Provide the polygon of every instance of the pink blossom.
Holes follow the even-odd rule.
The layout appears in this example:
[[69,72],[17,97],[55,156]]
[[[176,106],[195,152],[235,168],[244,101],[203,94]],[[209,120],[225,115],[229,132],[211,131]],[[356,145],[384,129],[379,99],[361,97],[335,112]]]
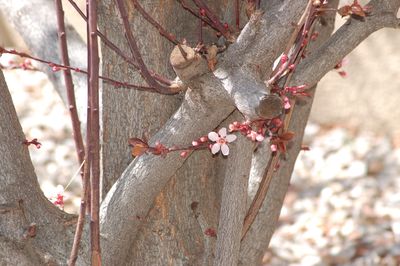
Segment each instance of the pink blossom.
[[247,134],[247,137],[253,141],[258,141],[260,142],[264,140],[264,136],[263,135],[256,132],[252,130]]
[[211,149],[212,154],[216,154],[217,153],[221,150],[222,154],[226,157],[229,153],[229,148],[227,144],[232,142],[236,140],[237,136],[232,134],[228,135],[227,136],[227,132],[226,128],[222,128],[217,132],[219,133],[213,132],[208,133],[208,139],[216,143],[212,144]]
[[272,152],[276,152],[278,149],[277,145],[276,144],[272,144],[270,147]]
[[287,110],[291,108],[291,105],[288,97],[284,97],[283,102],[284,100],[284,109],[286,109]]
[[55,192],[56,196],[50,197],[50,199],[54,205],[58,206],[60,209],[64,209],[64,187],[60,185],[58,185]]

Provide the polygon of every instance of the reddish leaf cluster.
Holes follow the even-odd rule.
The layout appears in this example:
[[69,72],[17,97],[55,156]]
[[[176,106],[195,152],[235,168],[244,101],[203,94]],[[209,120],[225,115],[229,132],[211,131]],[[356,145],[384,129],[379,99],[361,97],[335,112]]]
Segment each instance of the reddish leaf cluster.
[[346,5],[338,9],[338,12],[342,17],[347,16],[353,15],[364,18],[365,17],[371,12],[371,7],[369,6],[364,6],[364,7],[359,4],[358,0],[354,0],[354,2],[350,5]]
[[278,151],[284,154],[285,152],[286,154],[286,147],[287,143],[293,139],[295,134],[293,133],[295,132],[287,131],[271,137],[270,144],[271,142],[271,150],[274,152]]
[[61,193],[57,193],[56,199],[53,202],[53,204],[57,206],[61,209],[65,208],[64,207],[64,195]]

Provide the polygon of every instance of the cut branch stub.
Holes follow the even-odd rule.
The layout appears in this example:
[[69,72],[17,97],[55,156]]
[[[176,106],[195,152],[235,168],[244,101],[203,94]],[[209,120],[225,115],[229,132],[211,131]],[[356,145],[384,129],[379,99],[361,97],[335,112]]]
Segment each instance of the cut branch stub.
[[272,94],[268,94],[270,95],[265,95],[260,101],[259,105],[256,109],[256,114],[265,119],[270,119],[280,115],[282,112],[283,101],[282,100],[278,95]]
[[176,73],[179,78],[185,83],[196,77],[209,72],[207,61],[203,58],[190,47],[185,45],[177,45],[171,53],[170,58],[170,62]]

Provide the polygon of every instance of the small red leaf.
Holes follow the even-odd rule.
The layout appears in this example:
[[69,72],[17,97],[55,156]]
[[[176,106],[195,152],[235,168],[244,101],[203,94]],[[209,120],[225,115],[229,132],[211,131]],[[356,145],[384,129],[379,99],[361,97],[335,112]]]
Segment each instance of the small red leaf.
[[342,17],[347,16],[351,14],[351,6],[347,5],[344,6],[338,9],[338,12]]
[[131,138],[128,140],[129,146],[131,146],[132,147],[131,154],[136,157],[141,155],[145,153],[145,152],[149,150],[149,145],[145,142],[142,140],[138,138]]
[[279,136],[280,139],[284,141],[291,141],[289,140],[293,139],[294,135],[295,135],[294,132],[288,131],[284,133],[283,133],[280,135]]

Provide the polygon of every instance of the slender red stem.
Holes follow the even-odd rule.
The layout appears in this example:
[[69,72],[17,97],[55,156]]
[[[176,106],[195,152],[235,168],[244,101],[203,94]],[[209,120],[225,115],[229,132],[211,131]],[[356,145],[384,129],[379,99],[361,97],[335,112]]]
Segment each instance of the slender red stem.
[[236,28],[239,32],[240,28],[240,0],[236,0],[235,5],[235,18]]
[[152,25],[158,30],[161,35],[171,42],[176,45],[179,43],[176,39],[176,38],[173,34],[168,32],[157,22],[148,14],[138,2],[137,0],[131,0],[133,4],[140,14]]
[[[66,86],[68,104],[72,125],[74,139],[78,157],[79,165],[81,165],[84,159],[84,148],[79,119],[76,106],[76,101],[75,97],[74,86],[70,69],[63,69],[63,73]],[[70,66],[67,44],[66,33],[64,21],[64,13],[61,0],[55,0],[57,17],[58,27],[58,33],[61,53],[62,61],[63,65]],[[83,170],[81,174],[83,175]]]
[[[73,134],[78,157],[79,164],[82,165],[84,161],[85,154],[79,119],[76,107],[74,88],[70,69],[64,69],[63,72],[66,86],[69,109],[72,122]],[[85,200],[85,193],[83,192],[79,214],[74,237],[73,246],[71,250],[70,257],[68,264],[70,266],[75,265],[78,255],[79,248],[82,235],[85,218],[86,201]],[[69,66],[69,62],[65,28],[64,17],[64,13],[61,0],[55,0],[58,26],[58,31],[60,46],[62,61],[64,65]],[[88,178],[85,179],[84,171],[81,171],[81,175],[83,179],[83,191],[86,191],[88,182]]]
[[[113,43],[101,32],[98,30],[96,30],[96,34],[100,37],[101,41],[112,50],[127,62],[139,70],[140,69],[138,64],[137,63],[134,59],[127,55]],[[157,73],[152,70],[149,70],[150,73],[152,77],[153,77],[158,81],[166,85],[170,86],[172,83],[172,81],[165,77]],[[87,18],[83,12],[80,9],[76,3],[72,0],[68,0],[69,2],[73,7],[86,22],[87,22]]]
[[128,44],[135,59],[139,66],[141,75],[142,75],[143,79],[147,82],[150,87],[154,88],[157,92],[165,94],[176,94],[169,87],[163,86],[160,84],[152,77],[143,60],[136,42],[130,27],[129,22],[128,15],[123,0],[116,0],[116,3],[121,16]]
[[204,10],[205,12],[205,14],[210,20],[215,27],[226,39],[230,39],[230,34],[229,29],[225,28],[224,25],[218,18],[209,8],[205,3],[203,0],[193,0],[193,1],[199,8]]
[[101,265],[100,234],[99,212],[100,202],[100,137],[99,132],[100,128],[99,123],[99,53],[96,30],[97,30],[97,0],[89,0],[88,11],[88,18],[89,37],[88,44],[90,52],[89,69],[89,81],[91,116],[91,123],[88,127],[88,131],[90,131],[90,152],[92,157],[90,162],[91,182],[91,207],[90,214],[91,218],[90,223],[91,249],[91,261],[92,265],[97,266]]
[[195,10],[187,4],[185,0],[180,0],[180,2],[183,8],[188,11],[193,15],[200,19],[213,29],[218,32],[220,31],[218,29],[211,20],[204,16],[202,16],[199,14],[199,10]]
[[[50,67],[51,67],[56,71],[67,69],[71,70],[75,72],[80,73],[87,75],[88,75],[88,71],[77,68],[76,67],[66,66],[62,64],[59,64],[48,61],[32,56],[28,54],[11,49],[6,49],[0,46],[0,53],[7,53],[17,55],[21,57],[25,57],[42,63],[46,64]],[[151,87],[132,84],[125,82],[121,82],[107,77],[101,76],[99,76],[100,79],[105,80],[104,81],[114,85],[114,86],[135,89],[143,91],[162,93],[157,91],[153,88]],[[173,94],[170,92],[166,94]]]

